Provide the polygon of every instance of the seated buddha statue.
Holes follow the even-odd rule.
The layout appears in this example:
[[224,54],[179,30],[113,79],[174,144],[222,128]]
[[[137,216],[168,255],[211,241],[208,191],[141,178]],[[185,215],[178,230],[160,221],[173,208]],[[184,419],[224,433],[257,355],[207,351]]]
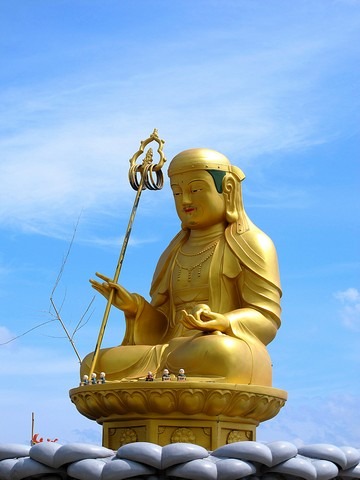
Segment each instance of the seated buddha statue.
[[[223,155],[213,150],[198,148],[184,151],[175,156],[169,165],[168,173],[177,213],[181,222],[181,229],[160,257],[152,281],[149,301],[137,293],[132,293],[102,274],[97,274],[100,280],[90,280],[92,287],[107,298],[113,289],[112,304],[124,312],[127,327],[121,345],[100,350],[95,370],[96,374],[104,370],[108,381],[132,380],[146,377],[148,370],[156,376],[166,369],[173,374],[184,368],[187,378],[227,383],[272,386],[271,361],[266,346],[275,336],[280,325],[280,302],[281,292],[276,251],[270,238],[251,222],[244,210],[241,189],[244,173]],[[89,354],[81,363],[81,374],[88,374],[93,354]]]

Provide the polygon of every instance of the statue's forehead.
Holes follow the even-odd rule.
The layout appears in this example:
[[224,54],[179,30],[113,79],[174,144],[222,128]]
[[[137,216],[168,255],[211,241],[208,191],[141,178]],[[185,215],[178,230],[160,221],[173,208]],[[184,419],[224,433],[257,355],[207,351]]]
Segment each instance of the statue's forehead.
[[195,181],[199,180],[200,181],[204,181],[208,183],[211,181],[211,177],[207,171],[205,170],[196,170],[194,171],[178,173],[176,174],[171,177],[171,185],[181,185],[188,184]]

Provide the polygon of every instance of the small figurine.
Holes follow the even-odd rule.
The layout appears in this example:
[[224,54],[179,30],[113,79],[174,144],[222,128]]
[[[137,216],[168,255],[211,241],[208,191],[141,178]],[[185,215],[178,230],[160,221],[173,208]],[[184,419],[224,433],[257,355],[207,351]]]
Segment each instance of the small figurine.
[[171,379],[168,368],[163,370],[162,381],[170,381]]
[[178,375],[177,380],[180,381],[185,381],[186,379],[186,377],[184,369],[180,369]]
[[100,375],[100,377],[97,383],[100,384],[105,384],[106,382],[105,376],[105,372],[101,372]]
[[154,381],[154,376],[152,372],[150,371],[149,371],[146,377],[146,381]]
[[80,381],[80,386],[88,385],[89,384],[88,375],[83,375],[83,378],[81,382]]
[[96,377],[96,373],[93,372],[91,375],[91,384],[96,384],[97,382]]

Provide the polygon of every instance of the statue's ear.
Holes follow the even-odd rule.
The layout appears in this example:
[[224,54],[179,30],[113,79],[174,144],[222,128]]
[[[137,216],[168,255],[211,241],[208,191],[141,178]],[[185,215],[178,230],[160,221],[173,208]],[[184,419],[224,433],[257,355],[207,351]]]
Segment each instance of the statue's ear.
[[238,214],[236,198],[237,188],[236,181],[233,175],[228,175],[228,174],[224,176],[222,185],[226,208],[226,219],[229,224],[236,222],[238,219]]

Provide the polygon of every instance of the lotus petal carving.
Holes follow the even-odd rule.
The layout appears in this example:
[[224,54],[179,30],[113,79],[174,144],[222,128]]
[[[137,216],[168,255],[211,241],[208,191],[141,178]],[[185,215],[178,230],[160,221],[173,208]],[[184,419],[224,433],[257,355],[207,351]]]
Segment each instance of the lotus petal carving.
[[70,391],[70,398],[80,413],[91,419],[100,421],[110,416],[119,416],[123,418],[130,415],[139,415],[143,416],[149,413],[165,415],[179,413],[187,415],[204,415],[212,418],[220,416],[236,419],[242,418],[260,422],[274,417],[284,405],[287,398],[286,392],[273,388],[247,385],[206,383],[197,382],[175,383],[170,384],[158,382],[147,383],[139,382],[108,383],[100,385],[91,385],[75,388]]

